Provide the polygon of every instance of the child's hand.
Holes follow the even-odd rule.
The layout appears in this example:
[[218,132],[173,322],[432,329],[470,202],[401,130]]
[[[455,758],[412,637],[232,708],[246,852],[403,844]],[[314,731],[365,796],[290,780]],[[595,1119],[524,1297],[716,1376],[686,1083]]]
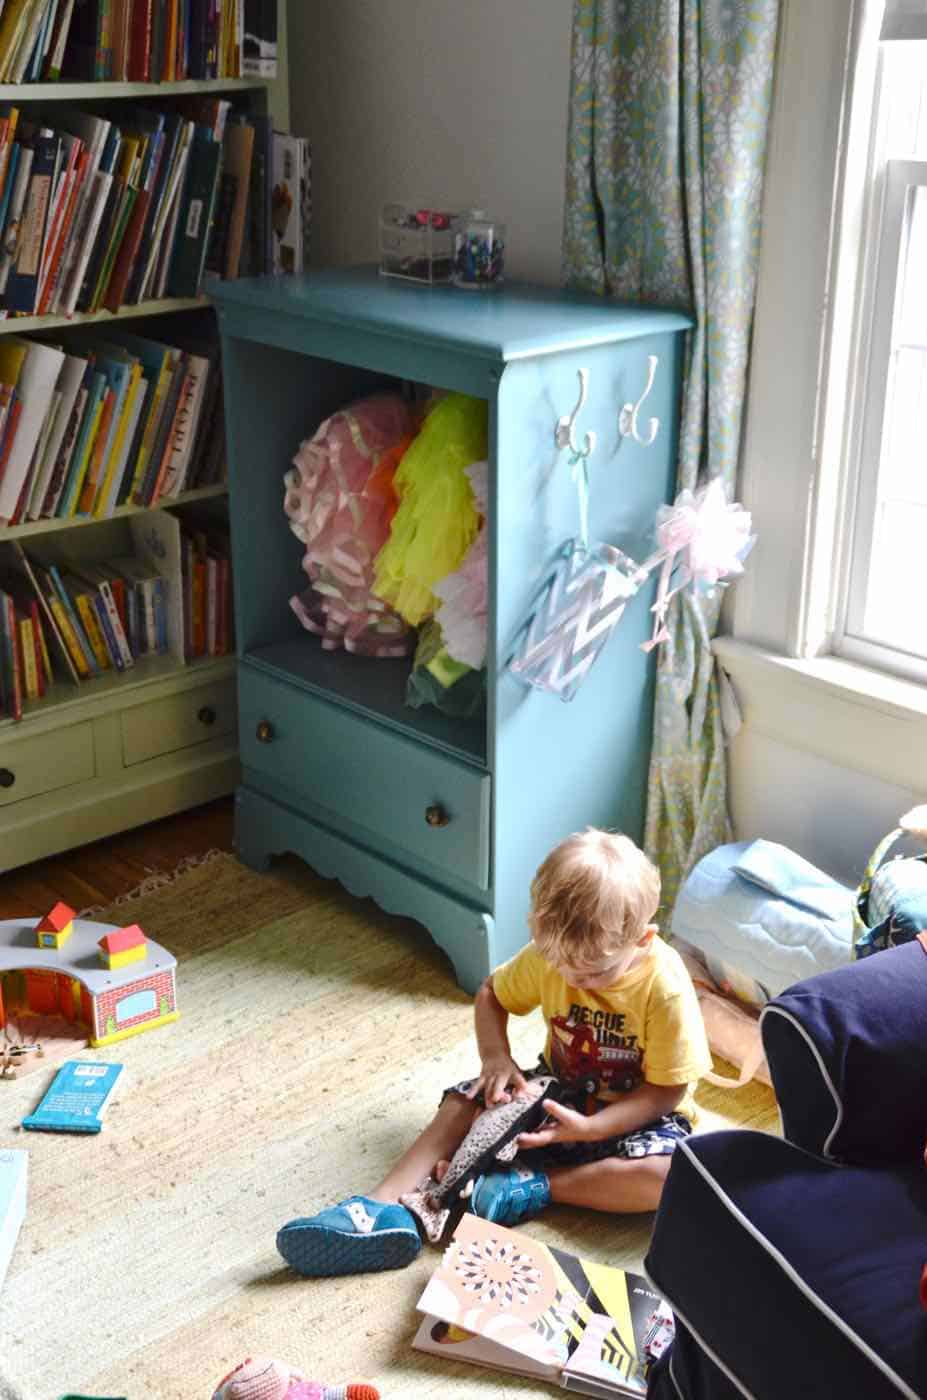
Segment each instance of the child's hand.
[[509,1101],[513,1094],[516,1096],[526,1090],[526,1081],[518,1066],[510,1056],[501,1056],[484,1059],[480,1075],[473,1083],[466,1097],[473,1098],[482,1089],[486,1107]]
[[534,1132],[522,1133],[518,1136],[518,1146],[526,1149],[544,1147],[557,1142],[569,1142],[584,1141],[591,1137],[590,1118],[555,1101],[544,1099],[543,1106],[549,1117],[556,1121],[552,1124],[543,1126]]

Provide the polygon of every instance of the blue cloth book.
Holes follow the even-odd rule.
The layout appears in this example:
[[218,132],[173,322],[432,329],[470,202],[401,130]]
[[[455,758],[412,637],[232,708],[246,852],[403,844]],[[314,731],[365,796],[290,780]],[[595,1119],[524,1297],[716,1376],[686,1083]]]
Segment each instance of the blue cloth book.
[[122,1064],[81,1061],[67,1061],[59,1070],[35,1111],[22,1120],[23,1128],[36,1130],[93,1133],[101,1131],[103,1113],[122,1068]]

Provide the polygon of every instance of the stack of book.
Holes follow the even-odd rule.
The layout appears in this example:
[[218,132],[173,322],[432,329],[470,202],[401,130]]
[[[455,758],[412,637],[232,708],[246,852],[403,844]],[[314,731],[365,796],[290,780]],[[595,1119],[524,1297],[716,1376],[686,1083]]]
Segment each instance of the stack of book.
[[147,507],[197,487],[219,484],[227,479],[220,362],[215,342],[173,334],[171,345],[112,326],[98,336],[81,337],[79,348],[64,348],[14,336],[0,337],[0,527],[48,518],[111,517],[119,506]]
[[268,78],[276,77],[277,0],[0,0],[0,81],[10,83],[55,81],[62,77],[84,82],[100,81],[167,82],[191,79],[203,80],[252,76]]
[[0,570],[0,714],[19,721],[30,701],[40,700],[57,680],[78,684],[104,674],[129,672],[140,658],[170,655],[179,663],[227,654],[233,646],[230,556],[226,531],[209,521],[192,521],[189,526],[165,511],[132,520],[132,551],[100,560],[69,557],[59,551],[54,558],[40,557],[13,541],[5,550],[8,561]]

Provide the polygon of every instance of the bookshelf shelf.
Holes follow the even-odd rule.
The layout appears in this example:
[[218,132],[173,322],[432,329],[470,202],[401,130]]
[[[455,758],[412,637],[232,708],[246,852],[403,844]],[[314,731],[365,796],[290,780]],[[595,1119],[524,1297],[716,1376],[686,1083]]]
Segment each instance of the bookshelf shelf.
[[43,698],[28,702],[23,722],[16,722],[6,717],[0,717],[0,736],[13,739],[31,737],[42,729],[57,728],[63,723],[80,721],[84,713],[98,716],[103,708],[121,710],[126,704],[140,701],[139,692],[168,683],[173,691],[176,681],[184,681],[191,687],[201,682],[225,680],[234,674],[234,657],[202,657],[184,664],[167,655],[139,658],[131,670],[120,673],[109,671],[100,676],[84,680],[78,686],[59,679]]
[[45,83],[0,84],[0,102],[11,102],[18,105],[30,102],[37,102],[139,98],[172,97],[204,93],[219,94],[225,92],[258,91],[267,87],[267,80],[260,78],[220,78],[208,80],[187,80],[174,82],[146,83],[106,81],[94,82],[72,82],[64,81]]
[[71,317],[55,316],[8,317],[0,322],[0,334],[20,334],[57,328],[110,323],[201,308],[210,304],[205,296],[188,298],[164,298],[121,307],[116,314],[105,310],[92,313],[78,313]]
[[113,515],[107,517],[81,516],[45,519],[7,527],[0,526],[0,544],[9,540],[29,538],[39,535],[57,533],[84,526],[100,524],[107,520],[120,519],[169,506],[180,506],[227,495],[227,486],[223,483],[194,489],[173,497],[163,497],[150,506],[123,506],[116,509]]

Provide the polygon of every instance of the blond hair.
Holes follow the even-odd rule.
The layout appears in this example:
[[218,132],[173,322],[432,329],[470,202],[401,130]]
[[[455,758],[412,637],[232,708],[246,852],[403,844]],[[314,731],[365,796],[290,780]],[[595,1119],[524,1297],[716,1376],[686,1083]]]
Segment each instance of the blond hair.
[[569,963],[600,958],[641,940],[657,909],[660,898],[660,876],[654,865],[627,836],[589,827],[564,839],[544,860],[532,881],[529,923],[536,946],[545,957]]

